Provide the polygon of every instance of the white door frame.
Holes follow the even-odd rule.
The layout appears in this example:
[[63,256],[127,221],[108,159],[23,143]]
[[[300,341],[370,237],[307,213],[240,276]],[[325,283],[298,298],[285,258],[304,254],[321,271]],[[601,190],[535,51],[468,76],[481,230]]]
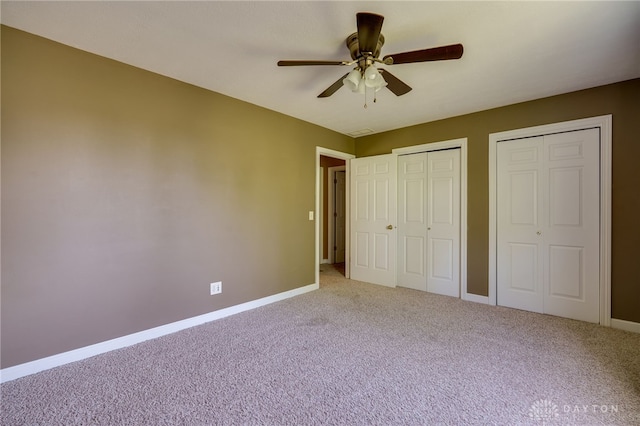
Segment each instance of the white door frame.
[[318,171],[320,178],[318,191],[320,195],[319,204],[315,209],[316,210],[315,217],[320,230],[319,239],[315,242],[318,247],[318,260],[319,264],[324,263],[323,253],[324,239],[324,234],[322,231],[326,225],[324,222],[324,218],[322,213],[324,210],[324,201],[323,196],[325,188],[324,176],[324,172],[325,168],[321,166]]
[[[355,158],[355,155],[350,154],[322,147],[316,146],[316,178],[315,201],[315,215],[316,219],[315,228],[315,283],[319,285],[319,272],[321,252],[320,244],[321,240],[320,229],[320,221],[322,213],[321,206],[322,194],[321,190],[322,176],[322,169],[320,165],[320,157],[323,156],[345,160],[346,182],[346,204],[345,202],[346,214],[346,218],[350,217],[350,203],[348,202],[350,195],[349,181],[350,171],[350,159]],[[350,275],[349,265],[350,241],[349,237],[350,227],[349,219],[345,224],[346,228],[345,243],[345,277],[349,279]]]
[[485,297],[467,293],[467,138],[457,139],[393,149],[392,153],[399,155],[403,155],[447,149],[460,148],[460,287],[460,299],[483,303],[488,303]]
[[594,117],[495,133],[489,134],[489,283],[488,294],[489,304],[496,305],[497,301],[497,206],[496,182],[497,170],[497,143],[502,141],[591,128],[599,128],[600,132],[600,276],[600,324],[604,326],[611,326],[611,224],[612,140],[612,115]]
[[[335,204],[334,200],[335,196],[335,172],[342,171],[346,172],[346,164],[343,166],[333,166],[328,168],[328,223],[328,260],[330,264],[335,263],[335,250],[332,249],[335,244],[335,218],[332,213],[335,208]],[[345,199],[345,216],[347,212],[346,208],[349,200]],[[348,181],[345,174],[345,186]],[[345,221],[345,225],[348,219]],[[345,243],[346,241],[346,235],[345,237]],[[345,255],[345,261],[347,256]]]

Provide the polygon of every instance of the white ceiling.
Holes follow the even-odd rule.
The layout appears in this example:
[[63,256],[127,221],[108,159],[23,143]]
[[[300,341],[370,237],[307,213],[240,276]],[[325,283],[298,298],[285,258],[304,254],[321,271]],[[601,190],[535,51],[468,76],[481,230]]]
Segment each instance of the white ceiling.
[[[374,133],[543,97],[640,77],[640,1],[614,2],[491,2],[306,1],[198,2],[170,1],[1,2],[1,23],[87,51],[164,75],[295,117],[346,134],[368,129]],[[276,67],[279,59],[350,60],[344,39],[356,29],[355,14],[361,10],[385,15],[382,32],[386,39],[381,55],[458,43],[464,44],[464,56],[458,60],[388,66],[389,71],[414,88],[407,94],[398,98],[386,89],[380,91],[375,105],[370,94],[367,109],[363,108],[365,97],[342,88],[330,98],[318,99],[317,95],[348,71],[348,67]]]

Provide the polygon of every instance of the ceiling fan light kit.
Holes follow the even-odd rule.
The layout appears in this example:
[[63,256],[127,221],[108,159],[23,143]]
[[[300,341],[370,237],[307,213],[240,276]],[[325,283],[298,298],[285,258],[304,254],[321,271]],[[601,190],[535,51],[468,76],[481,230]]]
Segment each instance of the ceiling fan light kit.
[[413,89],[385,69],[375,67],[375,63],[380,63],[391,66],[392,65],[421,62],[459,59],[463,53],[463,44],[458,44],[405,52],[384,56],[382,60],[378,58],[385,39],[381,32],[384,17],[378,14],[362,12],[356,14],[357,31],[346,38],[346,44],[350,53],[352,61],[292,60],[283,60],[278,62],[278,66],[340,65],[340,66],[357,64],[353,70],[340,78],[317,97],[329,97],[344,85],[355,93],[366,94],[366,89],[370,88],[377,92],[385,86],[397,96],[404,95]]
[[375,66],[371,65],[366,69],[364,73],[365,81],[365,86],[376,89],[377,92],[383,87],[387,86],[387,83],[382,76]]
[[353,92],[357,92],[359,88],[361,81],[361,71],[357,68],[351,71],[343,80],[343,85],[350,89]]
[[384,79],[376,67],[372,65],[370,65],[364,70],[359,66],[354,69],[342,80],[344,85],[352,91],[356,93],[363,93],[365,87],[375,89],[376,92],[388,84]]

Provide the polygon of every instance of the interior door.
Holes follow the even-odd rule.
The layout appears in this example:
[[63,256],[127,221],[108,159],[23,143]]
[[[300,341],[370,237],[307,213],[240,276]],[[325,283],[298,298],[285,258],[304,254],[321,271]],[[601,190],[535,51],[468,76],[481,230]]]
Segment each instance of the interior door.
[[500,143],[497,146],[497,189],[498,199],[497,220],[498,224],[497,231],[497,305],[511,307],[536,312],[543,313],[542,258],[542,197],[540,179],[542,164],[542,154],[543,136]]
[[335,250],[334,263],[341,263],[345,262],[345,254],[346,220],[345,214],[346,208],[346,173],[343,171],[337,171],[335,174],[335,189],[334,193],[335,197],[334,203],[335,209],[334,215],[335,221],[335,235],[334,239],[335,245]]
[[434,293],[456,297],[460,297],[460,149],[453,149],[440,151],[430,152],[427,159],[427,204],[428,208],[427,237],[427,291]]
[[397,156],[392,154],[360,158],[351,160],[351,210],[351,237],[350,270],[352,279],[389,286],[396,286],[396,215]]
[[398,157],[398,285],[425,291],[457,297],[460,297],[460,149],[446,150],[405,155]]
[[551,314],[595,323],[599,322],[599,284],[600,271],[599,264],[600,220],[599,216],[600,184],[599,166],[600,138],[598,129],[585,130],[548,135],[544,137],[544,155],[548,171],[545,175],[545,201],[547,205],[543,238],[545,246],[544,271],[544,312]]
[[598,323],[599,318],[599,132],[596,128],[497,143],[497,301],[500,305]]
[[398,156],[398,285],[418,290],[427,291],[427,152],[414,154]]
[[398,156],[398,285],[404,287],[427,291],[427,152]]

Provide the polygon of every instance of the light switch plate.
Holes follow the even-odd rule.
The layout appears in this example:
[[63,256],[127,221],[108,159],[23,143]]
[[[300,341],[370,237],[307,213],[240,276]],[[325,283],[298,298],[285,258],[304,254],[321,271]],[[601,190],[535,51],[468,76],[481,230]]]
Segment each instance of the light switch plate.
[[211,283],[210,286],[210,294],[213,295],[222,293],[222,283],[220,280],[219,282]]

